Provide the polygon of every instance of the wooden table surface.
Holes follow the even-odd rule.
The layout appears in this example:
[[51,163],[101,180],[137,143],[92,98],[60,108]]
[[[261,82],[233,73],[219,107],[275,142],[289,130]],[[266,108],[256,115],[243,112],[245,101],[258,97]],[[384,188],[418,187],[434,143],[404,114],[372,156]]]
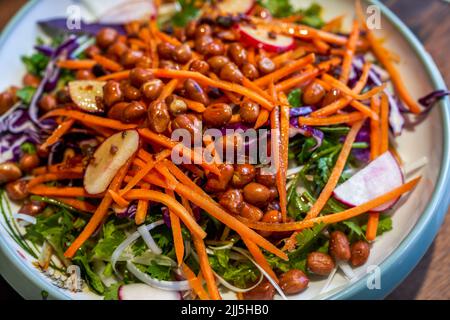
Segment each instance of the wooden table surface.
[[[395,12],[413,31],[419,38],[433,57],[445,79],[447,84],[450,83],[450,61],[447,56],[450,49],[450,7],[449,3],[442,0],[384,0],[383,2]],[[443,226],[431,247],[421,261],[402,284],[387,298],[389,299],[450,299],[450,278],[448,274],[450,270],[450,215],[447,215]],[[22,0],[0,0],[0,31],[13,15],[26,1]],[[0,277],[0,299],[20,299],[20,296]]]

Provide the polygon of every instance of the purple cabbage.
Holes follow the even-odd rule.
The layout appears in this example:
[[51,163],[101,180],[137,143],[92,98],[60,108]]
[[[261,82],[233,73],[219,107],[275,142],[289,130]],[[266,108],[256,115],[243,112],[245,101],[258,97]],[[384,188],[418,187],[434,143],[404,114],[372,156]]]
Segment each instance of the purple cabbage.
[[322,145],[324,137],[324,133],[316,128],[304,125],[300,125],[297,118],[295,117],[290,119],[289,137],[291,138],[297,135],[298,134],[300,134],[306,137],[313,137],[317,144],[308,151],[313,151],[320,147]]
[[296,117],[309,115],[312,111],[313,113],[313,108],[309,106],[304,106],[302,107],[290,108],[290,117]]
[[[355,142],[364,142],[368,144],[370,146],[370,122],[366,121],[361,129],[358,133],[355,139]],[[366,163],[370,162],[370,147],[369,148],[359,149],[352,149],[352,154],[359,162]]]
[[120,34],[124,35],[126,32],[124,26],[120,24],[91,23],[86,23],[83,21],[80,22],[80,28],[69,29],[67,25],[67,18],[56,18],[54,19],[39,21],[38,24],[46,33],[51,34],[81,34],[87,34],[95,36],[100,30],[107,27],[116,30]]
[[446,90],[436,90],[421,98],[418,101],[425,109],[424,113],[431,109],[432,106],[438,101],[446,96],[450,95],[450,91]]

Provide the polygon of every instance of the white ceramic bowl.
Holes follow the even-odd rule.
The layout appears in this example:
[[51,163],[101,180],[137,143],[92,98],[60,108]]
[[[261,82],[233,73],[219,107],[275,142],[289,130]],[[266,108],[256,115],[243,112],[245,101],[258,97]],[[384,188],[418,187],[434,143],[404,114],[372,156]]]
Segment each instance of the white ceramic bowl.
[[[394,229],[381,237],[374,243],[368,263],[364,266],[355,269],[355,281],[349,282],[338,272],[326,293],[320,293],[327,279],[318,279],[312,282],[309,289],[293,298],[298,299],[337,299],[382,298],[401,282],[417,263],[425,252],[438,230],[449,204],[448,192],[449,188],[449,101],[447,97],[429,114],[426,120],[413,128],[408,129],[396,140],[399,152],[406,164],[424,157],[428,158],[428,164],[417,173],[424,177],[417,188],[396,205],[393,221]],[[69,5],[77,1],[63,0],[44,0],[29,2],[14,18],[2,34],[0,41],[0,61],[2,61],[2,77],[0,77],[0,90],[14,84],[20,84],[21,78],[25,71],[19,56],[31,52],[36,38],[40,33],[36,26],[36,21],[47,18],[64,16]],[[11,211],[7,210],[7,203],[3,202],[7,216],[0,216],[0,272],[23,297],[30,299],[39,299],[43,291],[47,292],[50,298],[61,299],[94,299],[99,298],[88,291],[73,293],[57,287],[57,279],[53,276],[41,273],[33,264],[34,258],[27,254],[8,233],[9,228],[7,221],[11,222],[11,215],[18,207],[11,204]],[[387,9],[377,2],[373,1],[382,11],[382,29],[377,31],[378,35],[387,38],[386,46],[401,57],[399,68],[406,85],[416,99],[435,89],[444,89],[445,85],[440,74],[431,58],[411,32]],[[331,1],[319,0],[317,2],[325,7],[325,18],[329,19],[342,14],[346,14],[348,26],[354,11],[354,0]],[[366,284],[369,279],[368,266],[379,266],[381,288],[370,290]],[[293,1],[296,5],[307,6],[311,1]]]

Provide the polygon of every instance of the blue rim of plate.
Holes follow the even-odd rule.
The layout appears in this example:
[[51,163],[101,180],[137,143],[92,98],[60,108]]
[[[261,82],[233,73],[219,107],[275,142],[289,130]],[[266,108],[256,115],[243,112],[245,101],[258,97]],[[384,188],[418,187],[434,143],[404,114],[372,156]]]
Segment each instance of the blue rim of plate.
[[[449,205],[450,201],[445,199],[445,191],[450,188],[450,99],[447,97],[440,102],[443,125],[443,157],[438,180],[431,199],[415,226],[390,256],[385,259],[379,266],[381,274],[381,289],[368,290],[367,285],[368,275],[351,284],[346,286],[337,293],[330,296],[329,299],[381,299],[388,295],[396,286],[400,284],[419,262],[433,241],[442,223]],[[396,28],[411,47],[425,68],[435,89],[446,89],[446,85],[434,61],[411,30],[389,9],[377,0],[366,1],[378,6],[386,19]],[[8,272],[2,269],[2,274],[8,273],[9,276],[5,276],[6,280],[10,281],[9,277],[17,277],[18,271],[41,290],[48,292],[49,297],[64,300],[72,298],[41,277],[33,276],[31,267],[27,266],[18,256],[14,250],[0,241],[0,249],[15,269]],[[30,0],[13,18],[7,25],[0,36],[0,49],[14,28],[31,9],[37,4],[39,0]],[[23,294],[23,290],[18,293]]]

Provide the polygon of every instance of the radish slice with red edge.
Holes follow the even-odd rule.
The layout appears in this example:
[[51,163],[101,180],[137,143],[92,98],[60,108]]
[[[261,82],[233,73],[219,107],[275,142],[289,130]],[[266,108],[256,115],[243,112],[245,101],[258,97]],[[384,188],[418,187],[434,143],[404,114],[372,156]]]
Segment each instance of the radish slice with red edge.
[[[363,204],[380,196],[400,186],[404,183],[404,177],[400,166],[392,153],[388,151],[371,162],[364,168],[359,171],[346,181],[337,187],[334,191],[334,197],[341,202],[352,207]],[[399,198],[397,198],[381,205],[371,210],[375,212],[385,211],[393,206],[397,202]]]
[[233,14],[239,13],[243,13],[245,14],[250,12],[254,6],[256,1],[252,0],[225,0],[218,3],[217,7],[220,11]]
[[269,52],[276,52],[278,53],[290,50],[295,47],[295,43],[294,38],[288,36],[282,35],[277,34],[272,37],[270,36],[268,31],[263,29],[257,29],[250,26],[239,25],[238,28],[241,36],[240,41],[245,44],[251,46],[263,49]]
[[157,289],[145,284],[129,284],[120,286],[118,292],[118,296],[119,300],[180,300],[180,293],[175,291],[168,291]]
[[107,83],[103,81],[91,80],[78,80],[69,82],[69,93],[72,100],[76,105],[77,107],[86,112],[93,113],[98,113],[104,111],[98,102],[98,100],[103,100],[103,87]]

